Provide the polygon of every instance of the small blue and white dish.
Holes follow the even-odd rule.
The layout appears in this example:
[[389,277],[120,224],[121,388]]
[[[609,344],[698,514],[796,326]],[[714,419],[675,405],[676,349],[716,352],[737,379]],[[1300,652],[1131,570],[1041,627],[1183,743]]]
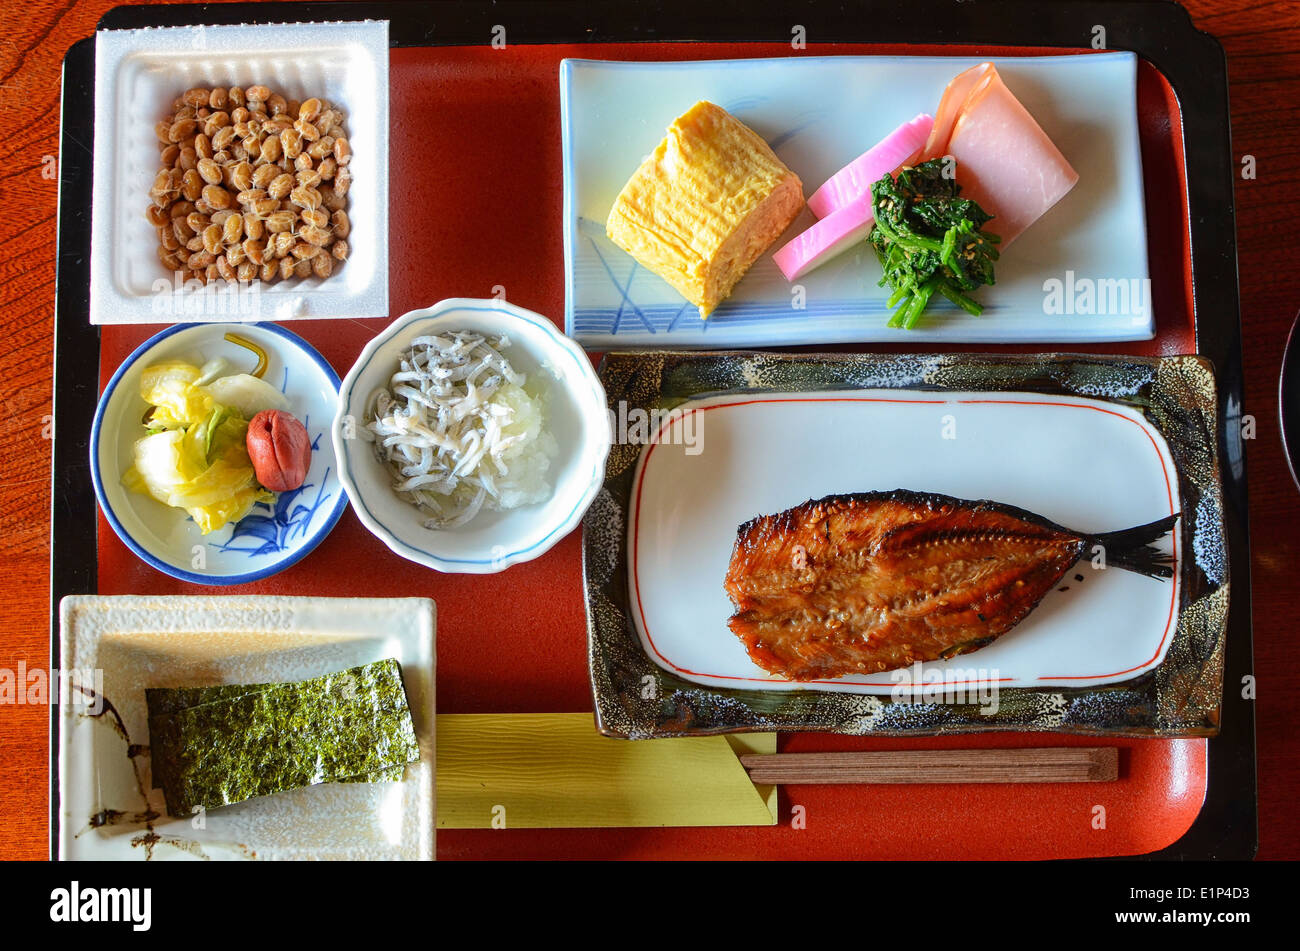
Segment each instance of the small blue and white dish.
[[[99,400],[92,428],[90,455],[92,479],[98,502],[113,530],[132,551],[150,566],[175,578],[201,585],[237,585],[266,579],[302,559],[319,544],[339,520],[347,502],[329,432],[338,401],[339,377],[326,360],[305,340],[273,323],[251,324],[190,324],[173,326],[153,336],[133,352],[111,378]],[[269,361],[262,378],[286,395],[290,412],[305,424],[313,452],[307,478],[300,489],[278,493],[273,504],[258,503],[246,518],[205,535],[183,510],[167,506],[148,495],[127,489],[121,480],[132,464],[132,445],[146,433],[140,420],[149,406],[139,393],[140,376],[146,367],[168,360],[181,360],[198,366],[221,356],[250,373],[257,359],[250,351],[224,338],[232,332],[264,349]]]

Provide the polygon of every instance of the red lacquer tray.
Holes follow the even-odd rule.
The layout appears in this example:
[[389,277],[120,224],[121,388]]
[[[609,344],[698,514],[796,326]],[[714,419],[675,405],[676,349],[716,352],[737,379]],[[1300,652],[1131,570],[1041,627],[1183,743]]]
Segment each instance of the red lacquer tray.
[[[794,55],[789,43],[543,43],[509,46],[420,46],[417,12],[349,4],[344,9],[391,17],[390,294],[392,317],[447,297],[487,297],[502,285],[510,301],[563,322],[562,197],[558,69],[562,58],[693,59]],[[1031,859],[1166,854],[1249,854],[1254,848],[1253,731],[1245,755],[1234,738],[1234,756],[1250,758],[1249,816],[1198,822],[1211,783],[1214,740],[1104,740],[1122,749],[1120,781],[1108,784],[873,786],[806,786],[783,789],[777,828],[440,831],[437,851],[441,859],[584,858]],[[84,511],[89,484],[84,447],[65,443],[66,391],[59,389],[55,500],[55,596],[80,590],[109,594],[255,594],[431,597],[438,605],[438,706],[441,713],[591,711],[579,535],[576,531],[539,559],[493,576],[442,575],[403,560],[367,532],[350,509],[315,552],[281,574],[253,585],[202,589],[154,571],[126,549],[99,512],[93,562],[72,550],[70,517],[60,535],[60,499]],[[1090,350],[1158,355],[1198,352],[1198,323],[1181,112],[1174,89],[1159,69],[1144,60],[1139,69],[1139,110],[1157,337],[1149,343],[1093,346]],[[97,353],[81,290],[67,280],[61,263],[57,369],[64,380],[80,369],[98,368],[100,388],[127,355],[159,327],[102,327]],[[1081,737],[1000,734],[909,741],[794,734],[781,737],[782,751],[1094,744]],[[295,321],[289,327],[317,347],[342,376],[385,320]],[[1002,56],[1087,51],[1053,47],[893,44],[809,44],[806,55],[936,54]],[[93,47],[74,47],[65,66],[65,137],[76,129],[77,84],[91,86]],[[117,26],[200,21],[200,8],[137,9],[111,13],[105,22]],[[75,202],[89,178],[65,171],[62,200]],[[275,20],[275,6],[257,9],[257,19]],[[1235,282],[1229,323],[1236,334]],[[1234,590],[1242,578],[1234,549]]]

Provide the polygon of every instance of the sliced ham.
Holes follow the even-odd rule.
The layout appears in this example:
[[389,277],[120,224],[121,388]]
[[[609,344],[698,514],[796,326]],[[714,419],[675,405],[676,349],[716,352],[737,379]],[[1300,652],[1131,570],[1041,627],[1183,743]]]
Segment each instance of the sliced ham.
[[944,155],[955,124],[965,105],[968,96],[977,83],[990,71],[996,71],[992,63],[982,63],[963,72],[950,81],[944,92],[931,129],[922,153],[923,161]]
[[985,229],[1000,236],[1004,248],[1053,206],[1077,183],[1079,176],[1026,109],[1008,89],[993,64],[986,63],[958,75],[945,90],[924,155],[926,159],[950,155],[956,160],[956,179],[963,189],[962,195],[975,201],[995,218]]

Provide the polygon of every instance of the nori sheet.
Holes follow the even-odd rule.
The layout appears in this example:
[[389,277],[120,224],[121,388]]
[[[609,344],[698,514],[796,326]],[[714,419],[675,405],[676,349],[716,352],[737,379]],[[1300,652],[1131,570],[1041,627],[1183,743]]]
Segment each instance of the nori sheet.
[[[257,692],[276,685],[276,683],[238,684],[192,687],[162,688],[146,688],[152,771],[152,788],[164,789],[164,776],[173,761],[169,750],[173,747],[176,721],[172,715],[183,710],[204,704]],[[341,777],[333,781],[348,782],[366,782],[399,781],[403,778],[405,768],[403,764],[348,777]]]
[[163,776],[172,762],[171,751],[174,747],[176,721],[173,714],[199,705],[232,698],[271,687],[273,683],[238,684],[192,687],[162,688],[146,688],[152,772],[152,788],[159,789],[164,787]]
[[202,688],[151,688],[147,693],[155,783],[161,783],[170,815],[190,815],[195,806],[212,808],[320,782],[400,780],[406,764],[420,758],[398,663],[391,659],[296,683],[236,685]]

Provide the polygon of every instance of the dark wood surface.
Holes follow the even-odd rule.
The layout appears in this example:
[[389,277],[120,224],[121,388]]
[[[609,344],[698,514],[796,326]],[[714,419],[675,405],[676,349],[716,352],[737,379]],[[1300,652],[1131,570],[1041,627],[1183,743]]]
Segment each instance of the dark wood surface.
[[[1299,661],[1296,560],[1300,553],[1300,497],[1283,455],[1278,418],[1278,379],[1283,346],[1300,304],[1300,278],[1292,264],[1298,244],[1291,219],[1300,200],[1300,4],[1283,0],[1187,0],[1196,25],[1218,38],[1227,52],[1231,90],[1233,147],[1236,157],[1254,156],[1257,178],[1237,181],[1236,195],[1246,391],[1243,413],[1255,417],[1255,439],[1247,444],[1251,524],[1261,858],[1300,858],[1300,820],[1293,806],[1294,789],[1300,786],[1300,748],[1295,740],[1300,693],[1287,686],[1288,669]],[[70,44],[88,35],[114,0],[25,0],[0,9],[0,365],[0,669],[48,667],[51,388],[60,72],[62,58]],[[47,857],[47,707],[3,704],[0,708],[0,859]]]

